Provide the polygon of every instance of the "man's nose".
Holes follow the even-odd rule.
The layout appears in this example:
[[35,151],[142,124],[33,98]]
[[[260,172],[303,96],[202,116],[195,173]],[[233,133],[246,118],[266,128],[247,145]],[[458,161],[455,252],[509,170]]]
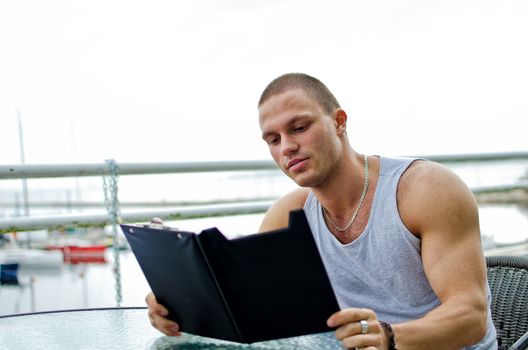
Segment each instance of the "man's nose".
[[281,147],[281,152],[283,155],[287,155],[297,151],[299,147],[297,143],[293,138],[289,137],[284,137],[282,138]]

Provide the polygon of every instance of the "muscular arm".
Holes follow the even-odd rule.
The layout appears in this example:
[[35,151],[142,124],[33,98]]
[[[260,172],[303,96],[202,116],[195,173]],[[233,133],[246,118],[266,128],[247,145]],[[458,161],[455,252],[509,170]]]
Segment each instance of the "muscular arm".
[[473,344],[481,340],[485,334],[487,317],[486,286],[486,275],[485,262],[481,245],[477,207],[473,195],[458,177],[442,166],[428,162],[416,162],[401,179],[398,191],[398,202],[400,214],[404,223],[410,230],[421,238],[421,250],[425,273],[433,289],[441,302],[440,306],[418,320],[394,325],[398,349],[456,349]]

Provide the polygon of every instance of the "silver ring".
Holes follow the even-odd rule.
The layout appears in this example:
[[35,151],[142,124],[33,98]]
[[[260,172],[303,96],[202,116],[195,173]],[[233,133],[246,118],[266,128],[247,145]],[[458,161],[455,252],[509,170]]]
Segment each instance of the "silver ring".
[[368,327],[369,329],[368,322],[365,320],[361,320],[359,321],[361,329],[360,333],[363,334],[367,334],[368,332]]

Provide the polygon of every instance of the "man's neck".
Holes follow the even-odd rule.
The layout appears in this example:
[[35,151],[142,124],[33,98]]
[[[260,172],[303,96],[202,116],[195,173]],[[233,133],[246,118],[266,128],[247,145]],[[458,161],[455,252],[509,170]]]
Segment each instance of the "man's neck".
[[337,167],[324,183],[319,186],[311,188],[319,201],[332,215],[332,217],[339,218],[349,216],[351,212],[355,209],[360,198],[364,185],[365,178],[364,171],[364,159],[363,155],[357,153],[352,150],[350,150]]

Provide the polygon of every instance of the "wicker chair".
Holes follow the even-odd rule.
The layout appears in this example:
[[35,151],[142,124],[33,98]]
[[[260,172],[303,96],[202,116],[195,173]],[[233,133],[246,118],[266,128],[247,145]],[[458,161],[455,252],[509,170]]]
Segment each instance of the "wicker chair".
[[494,324],[497,332],[498,346],[498,350],[528,349],[528,257],[512,256],[490,256],[486,258],[488,279],[492,296],[491,311]]

